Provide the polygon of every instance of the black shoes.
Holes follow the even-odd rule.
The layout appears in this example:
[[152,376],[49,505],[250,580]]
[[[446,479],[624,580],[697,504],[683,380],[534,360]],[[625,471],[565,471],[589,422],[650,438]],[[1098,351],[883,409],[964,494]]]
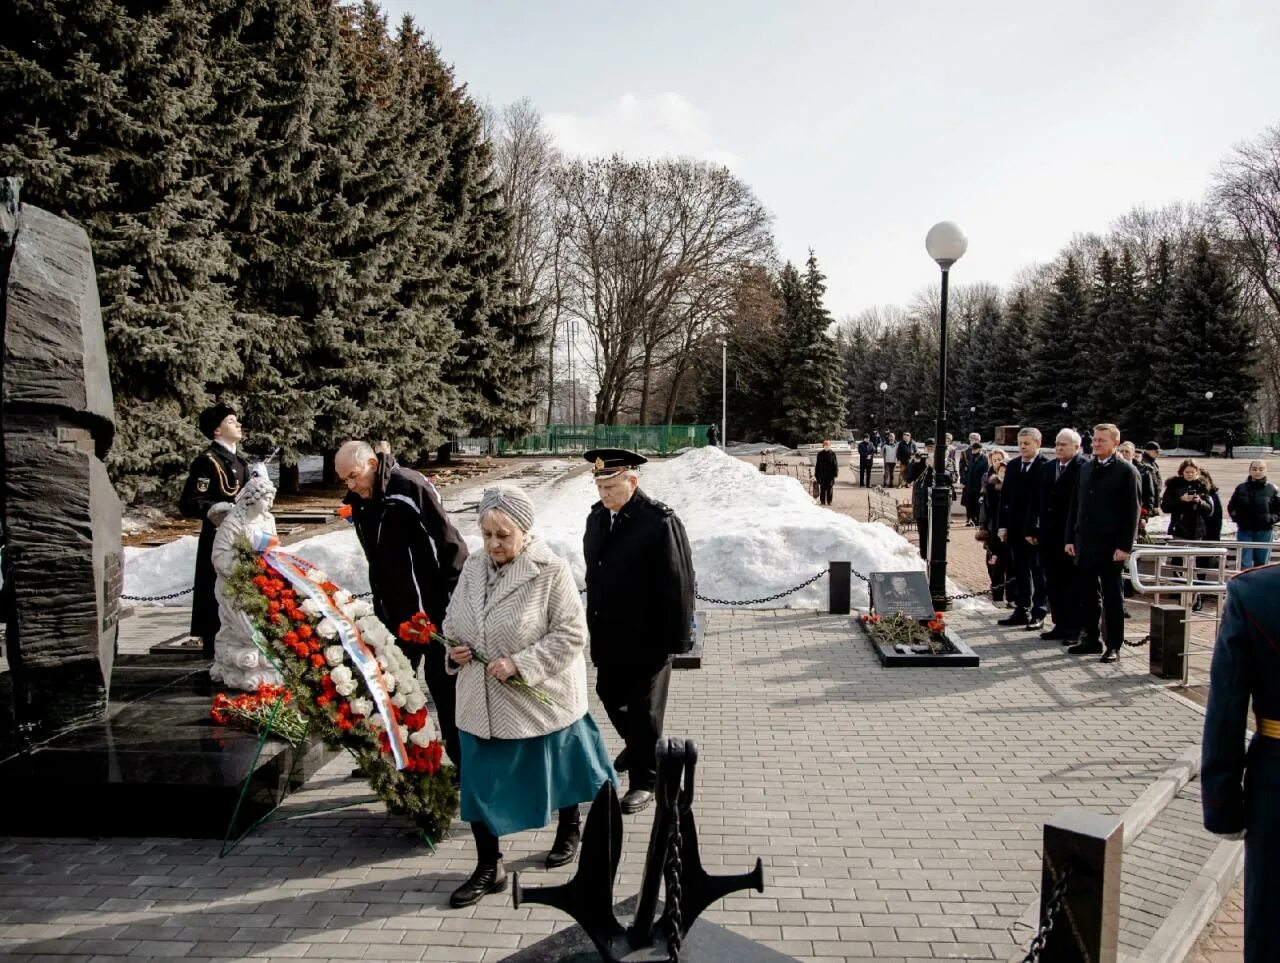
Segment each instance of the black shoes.
[[1102,655],[1098,662],[1105,663],[1115,663],[1118,659],[1118,650],[1112,649],[1107,649]]
[[1041,633],[1040,638],[1047,641],[1057,641],[1069,637],[1069,634],[1064,631],[1062,627],[1055,624],[1054,628],[1050,630]]
[[653,791],[644,789],[630,789],[621,801],[620,807],[623,814],[634,814],[642,811],[650,805],[654,797]]
[[1085,640],[1068,648],[1068,653],[1076,655],[1087,654],[1102,654],[1104,649],[1100,640]]
[[1024,631],[1036,631],[1044,627],[1044,618],[1032,616],[1028,621],[1024,627]]
[[1200,594],[1195,594],[1192,606],[1192,611],[1197,612],[1201,611],[1203,609],[1204,601],[1204,597]]
[[562,817],[559,822],[554,843],[545,860],[545,864],[548,869],[554,869],[572,862],[577,855],[581,840],[580,818],[575,807],[573,818]]
[[1022,626],[1028,624],[1028,619],[1027,614],[1023,611],[1015,609],[1012,614],[1004,618],[997,620],[997,625],[1008,626]]
[[455,908],[463,908],[479,902],[485,895],[505,891],[508,882],[502,860],[498,858],[496,862],[479,864],[469,879],[453,892],[450,898],[450,905]]
[[629,767],[628,756],[628,752],[625,747],[615,758],[613,762],[615,771],[619,773],[623,773],[627,771]]

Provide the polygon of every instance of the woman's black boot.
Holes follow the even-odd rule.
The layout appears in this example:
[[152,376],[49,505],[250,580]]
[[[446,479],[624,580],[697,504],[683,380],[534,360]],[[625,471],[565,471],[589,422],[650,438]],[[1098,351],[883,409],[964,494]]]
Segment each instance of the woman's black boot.
[[472,874],[450,897],[450,905],[456,909],[475,904],[485,895],[506,890],[507,878],[500,851],[498,839],[482,821],[470,824],[476,841],[478,857],[478,866]]
[[581,839],[580,812],[577,804],[559,810],[559,818],[555,841],[545,860],[546,868],[553,869],[568,864],[577,856]]

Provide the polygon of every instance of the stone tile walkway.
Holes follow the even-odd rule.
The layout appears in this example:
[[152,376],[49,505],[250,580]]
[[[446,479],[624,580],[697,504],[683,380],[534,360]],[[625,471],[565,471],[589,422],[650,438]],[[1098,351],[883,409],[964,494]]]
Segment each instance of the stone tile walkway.
[[[991,631],[991,613],[957,613],[951,620],[984,659],[981,669],[882,670],[848,619],[803,612],[714,612],[709,620],[703,669],[674,675],[667,731],[697,738],[700,750],[696,806],[705,863],[712,872],[745,872],[759,855],[765,862],[766,892],[729,897],[707,914],[714,921],[804,960],[1006,959],[1032,935],[1016,921],[1038,898],[1041,824],[1063,806],[1082,806],[1118,816],[1200,735],[1201,715],[1151,684],[1143,658],[1124,657],[1115,667],[1073,658],[1025,633]],[[340,758],[289,801],[280,814],[300,817],[266,824],[223,860],[216,843],[167,839],[101,840],[0,838],[0,955],[16,959],[173,958],[497,960],[568,923],[546,907],[512,908],[507,894],[461,912],[447,909],[447,896],[472,868],[472,843],[461,827],[432,854],[375,804],[304,817],[306,810],[368,796]],[[545,872],[540,864],[554,833],[549,829],[507,839],[508,867],[526,872],[528,885],[565,878],[567,871]],[[636,892],[651,819],[630,816],[617,896]]]

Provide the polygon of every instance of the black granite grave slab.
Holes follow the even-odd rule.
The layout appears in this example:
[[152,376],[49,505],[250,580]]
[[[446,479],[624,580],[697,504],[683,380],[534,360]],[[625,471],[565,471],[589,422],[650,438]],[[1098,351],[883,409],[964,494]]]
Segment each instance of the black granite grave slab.
[[315,739],[296,748],[277,738],[268,738],[257,758],[258,734],[214,724],[210,716],[213,695],[225,688],[210,682],[205,667],[135,656],[116,661],[108,710],[101,718],[72,728],[24,752],[8,744],[0,758],[0,785],[22,786],[0,820],[0,832],[15,835],[87,836],[167,836],[223,839],[243,789],[245,797],[231,834],[238,835],[268,813],[334,756]]
[[[700,918],[690,929],[683,943],[681,958],[698,963],[796,963],[796,959],[748,939],[732,931]],[[507,963],[598,963],[601,959],[599,952],[581,927],[574,925],[504,958]],[[652,963],[668,959],[662,951],[647,947],[635,951],[634,963]],[[626,926],[634,914],[638,897],[632,897],[616,906],[617,919]]]
[[949,628],[944,630],[944,634],[956,651],[950,653],[916,652],[898,652],[893,646],[880,643],[872,637],[860,619],[854,619],[855,631],[864,636],[875,652],[883,667],[979,667],[980,657]]

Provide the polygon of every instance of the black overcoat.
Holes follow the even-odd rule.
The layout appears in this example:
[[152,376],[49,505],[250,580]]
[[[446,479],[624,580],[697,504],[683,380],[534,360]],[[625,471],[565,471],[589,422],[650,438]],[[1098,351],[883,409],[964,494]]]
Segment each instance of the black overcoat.
[[1059,478],[1057,459],[1050,460],[1040,468],[1033,519],[1025,534],[1033,536],[1060,552],[1067,542],[1067,524],[1071,503],[1075,500],[1080,470],[1087,460],[1077,453],[1064,467]]
[[1021,458],[1015,458],[1006,463],[1006,473],[1003,485],[998,528],[1007,529],[1009,540],[1022,539],[1028,534],[1028,528],[1034,524],[1034,513],[1037,502],[1037,487],[1040,470],[1049,460],[1038,453],[1025,469]]
[[830,449],[822,449],[817,454],[815,465],[815,477],[820,483],[827,484],[834,482],[839,472],[837,456],[835,452]]
[[584,534],[587,598],[587,620],[590,633],[592,661],[598,666],[656,672],[670,655],[688,651],[691,641],[695,586],[691,552],[682,522],[669,507],[651,499],[638,488],[610,525],[610,512],[600,501],[591,507]]
[[1113,560],[1115,550],[1131,553],[1137,536],[1140,504],[1140,481],[1137,468],[1117,455],[1113,455],[1105,465],[1095,458],[1087,461],[1080,468],[1076,497],[1072,502],[1066,528],[1074,545],[1078,564],[1100,567]]
[[197,550],[192,603],[190,633],[201,638],[212,638],[220,628],[218,605],[214,592],[216,575],[212,562],[212,547],[217,528],[208,518],[209,509],[215,504],[233,502],[249,475],[249,463],[241,454],[234,453],[220,443],[214,442],[192,462],[179,502],[179,508],[183,516],[203,520]]
[[449,520],[435,488],[420,472],[399,467],[391,456],[379,455],[374,488],[369,500],[350,492],[343,501],[352,507],[352,520],[369,565],[369,575],[376,615],[394,635],[400,624],[423,610],[437,627],[441,625],[452,593],[469,553],[464,539]]

